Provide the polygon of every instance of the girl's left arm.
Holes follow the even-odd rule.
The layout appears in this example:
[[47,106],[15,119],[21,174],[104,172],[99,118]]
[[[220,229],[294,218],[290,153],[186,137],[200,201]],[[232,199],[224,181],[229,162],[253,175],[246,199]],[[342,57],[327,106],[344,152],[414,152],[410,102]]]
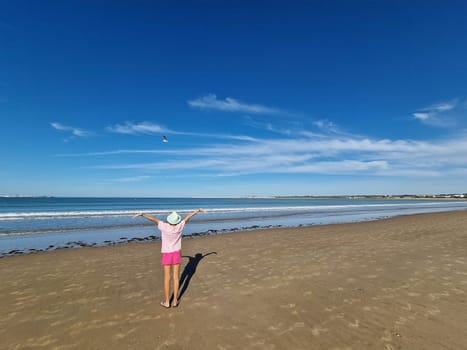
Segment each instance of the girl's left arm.
[[203,213],[207,213],[206,212],[204,209],[200,208],[196,210],[187,215],[183,220],[185,221],[185,223],[189,221],[192,217],[201,212]]

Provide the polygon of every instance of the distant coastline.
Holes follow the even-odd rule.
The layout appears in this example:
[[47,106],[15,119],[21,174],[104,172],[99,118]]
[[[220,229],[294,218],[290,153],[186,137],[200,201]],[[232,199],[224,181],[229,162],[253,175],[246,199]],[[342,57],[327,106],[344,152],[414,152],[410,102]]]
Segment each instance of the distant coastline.
[[[269,196],[263,195],[227,196],[211,197],[190,196],[186,198],[236,198],[259,199],[354,199],[376,199],[380,200],[389,199],[467,199],[467,193],[458,193],[454,194],[412,194],[390,195],[279,195],[277,196],[273,195]],[[131,198],[129,197],[108,197],[68,196],[60,197],[48,195],[0,195],[0,198]],[[140,197],[143,198],[158,198],[156,197]]]
[[30,195],[0,195],[0,198],[55,198],[54,196],[42,195],[38,196]]
[[282,198],[291,199],[295,198],[304,199],[308,198],[313,199],[381,199],[443,199],[467,199],[467,193],[460,194],[443,194],[421,195],[408,194],[398,195],[352,195],[330,196],[273,196],[269,198]]
[[390,195],[276,195],[278,196],[272,195],[268,196],[264,195],[255,195],[233,196],[209,197],[189,197],[192,198],[215,198],[213,199],[222,198],[227,198],[254,199],[350,199],[354,200],[363,199],[391,200],[404,199],[461,199],[467,199],[467,193],[460,193],[456,194],[412,194]]

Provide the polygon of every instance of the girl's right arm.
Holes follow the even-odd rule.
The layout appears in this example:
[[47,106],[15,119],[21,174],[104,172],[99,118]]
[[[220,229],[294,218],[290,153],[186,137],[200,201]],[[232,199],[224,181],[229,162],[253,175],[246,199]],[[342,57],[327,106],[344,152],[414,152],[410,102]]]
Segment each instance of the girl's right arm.
[[152,216],[142,213],[141,213],[134,215],[133,218],[140,217],[142,217],[146,219],[155,223],[156,224],[160,224],[158,223],[162,220],[157,219],[159,218],[153,217]]

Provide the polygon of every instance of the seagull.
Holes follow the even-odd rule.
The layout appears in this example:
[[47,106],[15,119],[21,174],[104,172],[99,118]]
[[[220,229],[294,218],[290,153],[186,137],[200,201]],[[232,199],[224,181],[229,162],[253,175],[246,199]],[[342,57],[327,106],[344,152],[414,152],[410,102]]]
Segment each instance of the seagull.
[[162,137],[162,141],[165,143],[169,142],[168,141],[168,139],[165,135]]

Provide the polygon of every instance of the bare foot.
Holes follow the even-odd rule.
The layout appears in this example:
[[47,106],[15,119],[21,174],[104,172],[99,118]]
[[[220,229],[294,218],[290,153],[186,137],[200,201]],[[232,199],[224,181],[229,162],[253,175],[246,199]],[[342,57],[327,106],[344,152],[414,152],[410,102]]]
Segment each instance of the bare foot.
[[161,301],[160,304],[162,307],[166,308],[170,308],[170,302],[165,302]]

